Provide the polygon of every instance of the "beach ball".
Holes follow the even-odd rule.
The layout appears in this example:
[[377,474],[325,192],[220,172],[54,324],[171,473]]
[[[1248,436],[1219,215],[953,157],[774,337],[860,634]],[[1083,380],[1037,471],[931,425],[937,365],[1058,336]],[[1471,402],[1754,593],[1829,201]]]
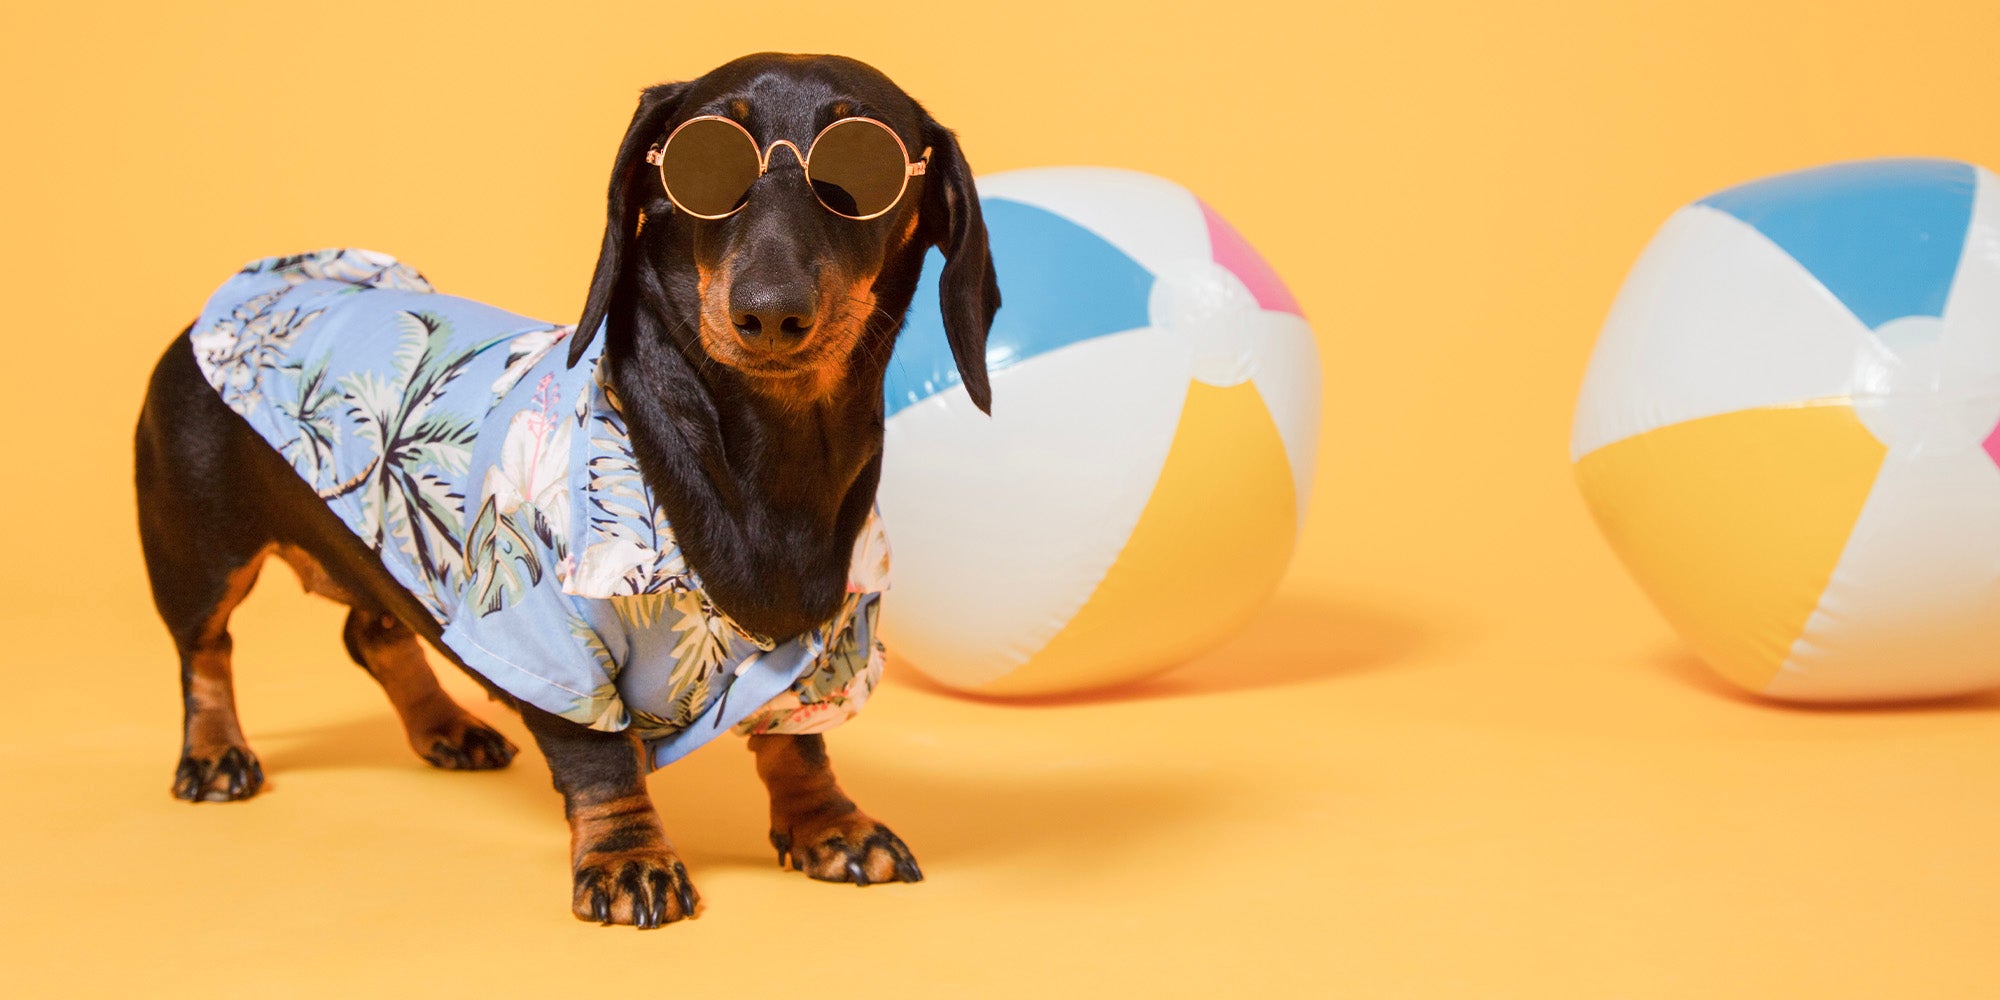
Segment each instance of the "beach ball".
[[1313,470],[1319,410],[1319,364],[1313,336],[1293,296],[1265,260],[1214,210],[1174,182],[1125,170],[1066,167],[1004,172],[978,181],[1003,302],[987,341],[993,415],[978,412],[965,393],[945,339],[937,298],[942,259],[932,253],[887,373],[885,449],[879,503],[894,565],[882,625],[891,652],[943,685],[991,695],[1046,695],[1113,686],[1176,666],[1217,645],[1243,626],[1279,583],[1300,527]]
[[1611,544],[1659,609],[1714,671],[1745,689],[1779,699],[1827,702],[1928,698],[2000,687],[2000,189],[1992,172],[1964,163],[1936,160],[1879,160],[1826,166],[1755,181],[1709,197],[1672,215],[1645,250],[1616,300],[1588,368],[1574,427],[1573,456],[1584,497]]

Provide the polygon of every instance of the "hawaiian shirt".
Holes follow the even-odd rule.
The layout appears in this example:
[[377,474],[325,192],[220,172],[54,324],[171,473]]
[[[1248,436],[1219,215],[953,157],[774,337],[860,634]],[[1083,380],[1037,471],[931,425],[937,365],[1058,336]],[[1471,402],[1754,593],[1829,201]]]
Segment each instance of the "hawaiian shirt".
[[525,702],[600,731],[633,730],[646,741],[655,767],[681,757],[728,727],[744,733],[810,733],[834,727],[859,710],[881,675],[885,652],[875,637],[880,592],[886,587],[887,549],[878,518],[871,516],[856,544],[847,599],[832,622],[779,644],[745,631],[709,600],[639,471],[616,396],[598,375],[603,336],[573,368],[566,363],[569,329],[436,292],[418,272],[385,255],[349,248],[253,262],[225,283],[208,302],[190,335],[199,366],[224,401],[272,445],[443,627],[442,643],[470,669]]

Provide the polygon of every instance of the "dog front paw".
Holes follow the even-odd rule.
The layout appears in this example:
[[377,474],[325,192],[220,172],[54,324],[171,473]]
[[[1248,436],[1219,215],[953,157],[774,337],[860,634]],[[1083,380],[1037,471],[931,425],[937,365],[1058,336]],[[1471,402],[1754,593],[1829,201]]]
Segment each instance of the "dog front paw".
[[572,909],[577,918],[606,925],[623,924],[649,929],[696,915],[699,898],[681,861],[671,851],[661,848],[642,848],[625,851],[594,851],[585,854],[575,866]]
[[412,746],[425,761],[435,768],[451,770],[493,770],[507,767],[519,750],[497,730],[469,714],[462,714],[461,718],[412,738]]
[[788,865],[820,881],[852,883],[861,886],[886,882],[919,882],[924,877],[909,848],[887,827],[856,810],[843,817],[827,821],[801,823],[788,832],[772,831],[770,836],[782,866]]
[[258,759],[247,747],[231,745],[217,753],[185,752],[177,767],[172,792],[176,798],[191,802],[222,802],[246,799],[258,793],[264,785],[264,776]]

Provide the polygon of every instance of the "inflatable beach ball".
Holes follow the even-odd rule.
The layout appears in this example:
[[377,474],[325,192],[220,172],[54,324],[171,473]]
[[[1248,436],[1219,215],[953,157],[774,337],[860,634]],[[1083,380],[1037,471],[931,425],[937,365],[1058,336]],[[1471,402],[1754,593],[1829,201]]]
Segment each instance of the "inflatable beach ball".
[[1967,164],[1929,160],[1883,160],[1827,166],[1753,182],[1710,197],[1671,216],[1639,260],[1612,309],[1588,370],[1574,429],[1573,453],[1583,494],[1614,548],[1662,612],[1713,670],[1750,691],[1801,702],[1928,698],[2000,686],[2000,191],[1993,173]]
[[954,688],[1004,696],[1076,692],[1137,679],[1182,663],[1224,640],[1246,622],[1280,581],[1304,513],[1315,453],[1319,407],[1319,364],[1312,333],[1285,284],[1233,228],[1184,188],[1150,175],[1099,168],[1045,168],[992,175],[978,184],[1003,302],[988,339],[993,416],[977,411],[960,384],[936,305],[941,259],[933,252],[888,372],[885,453],[879,503],[893,553],[892,592],[884,603],[883,629],[892,650],[927,675]]

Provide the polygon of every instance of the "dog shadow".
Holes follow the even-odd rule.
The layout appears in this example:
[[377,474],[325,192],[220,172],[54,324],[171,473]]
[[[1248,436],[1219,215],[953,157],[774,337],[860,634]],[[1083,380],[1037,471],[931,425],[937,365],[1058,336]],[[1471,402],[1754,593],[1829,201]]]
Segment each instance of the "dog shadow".
[[1029,697],[997,697],[957,691],[928,678],[906,662],[892,660],[891,681],[935,694],[1002,705],[1056,706],[1209,695],[1303,684],[1391,668],[1428,652],[1445,637],[1441,626],[1382,609],[1300,595],[1281,594],[1267,603],[1238,634],[1223,645],[1161,675],[1088,693]]
[[[1201,817],[1221,814],[1234,790],[1174,773],[1146,775],[1111,768],[1020,773],[969,772],[898,755],[852,752],[833,741],[830,749],[844,788],[863,808],[901,834],[926,866],[988,863],[1031,856],[1040,870],[1100,871],[1112,867],[1150,837],[1165,835]],[[768,802],[740,740],[720,740],[653,776],[652,787],[671,835],[690,857],[708,865],[769,868],[776,857],[763,836],[768,824]]]
[[1672,682],[1745,707],[1808,716],[1889,716],[1989,712],[2000,711],[2000,691],[1973,693],[1913,700],[1840,703],[1791,702],[1763,696],[1736,686],[1719,676],[1692,651],[1683,646],[1675,645],[1663,649],[1649,659],[1649,665]]
[[[338,769],[376,770],[408,767],[431,769],[412,752],[398,718],[385,707],[382,711],[353,717],[326,724],[274,732],[251,732],[252,746],[268,772],[295,772]],[[491,723],[499,712],[474,712]],[[506,735],[521,746],[513,730]]]
[[[1175,774],[1148,776],[1115,769],[1024,773],[971,773],[858,746],[843,747],[837,735],[829,742],[843,786],[867,810],[907,839],[923,864],[933,866],[1031,856],[1046,870],[1103,870],[1146,839],[1224,809],[1230,796],[1242,791]],[[290,774],[334,769],[381,772],[446,783],[481,782],[477,800],[506,811],[506,820],[545,827],[551,839],[567,842],[561,797],[553,790],[545,763],[516,715],[490,706],[472,709],[523,749],[511,766],[498,772],[454,773],[432,769],[411,753],[396,717],[386,710],[322,725],[252,736],[276,787]],[[702,868],[773,868],[777,858],[767,840],[768,802],[743,739],[726,734],[647,779],[671,840],[690,863]]]

